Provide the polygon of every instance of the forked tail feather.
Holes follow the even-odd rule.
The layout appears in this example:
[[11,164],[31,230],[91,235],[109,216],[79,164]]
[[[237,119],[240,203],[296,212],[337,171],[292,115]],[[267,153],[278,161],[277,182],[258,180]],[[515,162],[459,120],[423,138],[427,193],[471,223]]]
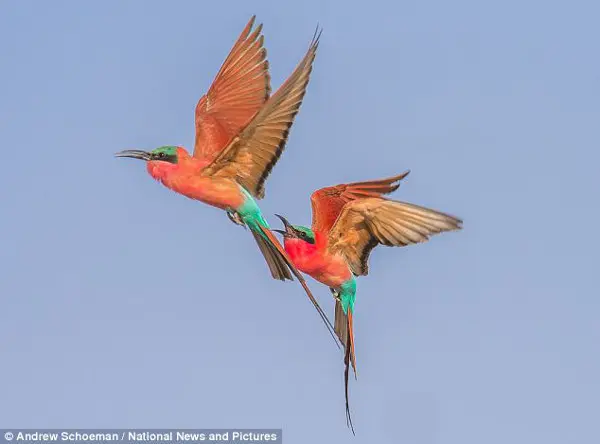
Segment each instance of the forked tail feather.
[[[349,377],[350,359],[352,347],[346,346],[345,358],[344,360],[345,368],[344,373],[345,395],[345,404],[347,425],[351,430],[354,436],[355,433],[351,416],[349,404],[349,391],[348,393]],[[351,321],[352,315],[349,309],[348,316],[348,333],[346,338],[348,342],[353,343],[351,336],[352,326]],[[355,373],[356,376],[356,369],[354,369]]]

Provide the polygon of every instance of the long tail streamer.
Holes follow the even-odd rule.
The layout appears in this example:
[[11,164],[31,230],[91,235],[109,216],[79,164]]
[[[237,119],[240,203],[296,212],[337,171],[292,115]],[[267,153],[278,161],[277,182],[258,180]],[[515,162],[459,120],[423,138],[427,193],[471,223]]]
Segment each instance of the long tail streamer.
[[[352,315],[350,309],[348,312],[348,337],[344,360],[345,368],[344,374],[345,392],[345,401],[346,415],[347,425],[351,430],[354,436],[355,433],[352,421],[349,404],[349,394],[348,390],[349,380],[349,373],[351,352],[353,343],[352,334],[350,333],[352,330]],[[354,367],[355,378],[356,376],[356,368]]]

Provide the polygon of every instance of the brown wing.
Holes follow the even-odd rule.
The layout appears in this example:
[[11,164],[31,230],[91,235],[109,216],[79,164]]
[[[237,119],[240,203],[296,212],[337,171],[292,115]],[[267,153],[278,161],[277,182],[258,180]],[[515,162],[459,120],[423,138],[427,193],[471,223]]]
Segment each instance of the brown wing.
[[255,19],[254,15],[240,35],[220,69],[206,95],[201,98],[197,104],[195,114],[196,135],[194,153],[194,157],[212,160],[249,121],[264,104],[270,95],[270,80],[266,50],[263,46],[262,23],[252,31]]
[[368,198],[350,202],[345,205],[335,224],[331,229],[328,240],[328,249],[333,253],[339,253],[343,255],[355,275],[368,275],[368,258],[372,249],[379,244],[390,246],[403,246],[427,241],[431,235],[447,231],[462,229],[462,220],[453,216],[412,204],[380,198]]
[[346,184],[341,184],[334,186],[322,188],[316,191],[311,195],[312,217],[312,230],[327,233],[332,227],[345,204],[353,200],[371,197],[379,197],[382,195],[391,193],[397,189],[400,185],[400,181],[408,175],[411,171],[407,171],[399,175],[384,179]]
[[284,150],[290,129],[302,103],[309,80],[319,41],[320,33],[314,37],[305,56],[287,80],[271,97],[243,131],[224,149],[214,161],[203,170],[202,174],[234,178],[254,196],[260,199],[264,196],[264,184],[268,176]]

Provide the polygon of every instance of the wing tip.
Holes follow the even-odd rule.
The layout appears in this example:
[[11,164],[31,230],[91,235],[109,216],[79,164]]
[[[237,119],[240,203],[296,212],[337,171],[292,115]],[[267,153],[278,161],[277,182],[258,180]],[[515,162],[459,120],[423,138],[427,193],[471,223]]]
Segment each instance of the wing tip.
[[[250,17],[250,18],[240,35],[238,39],[238,43],[239,42],[246,39],[250,34],[254,26],[256,19],[256,14],[255,14]],[[262,24],[258,26],[262,26]]]
[[460,218],[453,216],[452,217],[454,218],[455,226],[454,230],[451,231],[458,231],[463,229],[463,220]]
[[315,48],[318,47],[323,30],[323,29],[318,22],[317,23],[310,46]]
[[390,193],[395,191],[400,187],[401,183],[401,181],[407,177],[410,173],[411,171],[412,170],[408,169],[407,170],[400,174],[391,178],[390,187]]
[[411,172],[411,171],[412,170],[408,169],[406,170],[397,176],[396,175],[397,179],[395,180],[400,181],[407,177]]
[[[256,198],[260,199],[264,198],[265,192],[264,186],[266,181],[285,150],[291,128],[300,109],[307,91],[307,87],[312,73],[314,60],[323,29],[317,24],[309,49],[304,57],[294,71],[281,87],[278,91],[283,90],[285,85],[298,73],[305,70],[305,77],[302,82],[301,92],[298,95],[297,102],[291,114],[291,119],[282,135],[281,140],[273,157],[266,166],[261,175],[254,189],[254,194]],[[305,67],[308,63],[308,68]]]

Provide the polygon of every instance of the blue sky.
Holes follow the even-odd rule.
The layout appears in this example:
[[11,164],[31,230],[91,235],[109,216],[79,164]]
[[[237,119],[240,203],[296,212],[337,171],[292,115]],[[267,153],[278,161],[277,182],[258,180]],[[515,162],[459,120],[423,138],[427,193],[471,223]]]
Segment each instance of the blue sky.
[[[460,444],[597,442],[600,401],[600,303],[597,290],[598,198],[600,63],[597,52],[599,5],[593,2],[447,2],[337,1],[269,2],[125,1],[7,1],[0,3],[0,131],[3,140],[1,185],[0,312],[0,427],[283,427],[285,442]],[[379,248],[372,254],[370,275],[359,280],[355,323],[359,380],[351,384],[351,401],[357,435],[355,439],[345,427],[341,358],[298,284],[273,282],[249,233],[230,223],[222,212],[172,193],[151,180],[140,163],[112,158],[114,152],[128,148],[150,149],[167,144],[193,145],[193,109],[251,14],[263,21],[274,87],[278,87],[304,53],[318,21],[324,29],[312,79],[285,152],[269,180],[261,208],[275,226],[275,211],[300,224],[310,223],[309,193],[319,187],[413,171],[393,197],[455,214],[465,219],[464,231],[437,236],[428,243],[401,249]],[[332,317],[334,308],[328,289],[311,280],[310,285]]]

